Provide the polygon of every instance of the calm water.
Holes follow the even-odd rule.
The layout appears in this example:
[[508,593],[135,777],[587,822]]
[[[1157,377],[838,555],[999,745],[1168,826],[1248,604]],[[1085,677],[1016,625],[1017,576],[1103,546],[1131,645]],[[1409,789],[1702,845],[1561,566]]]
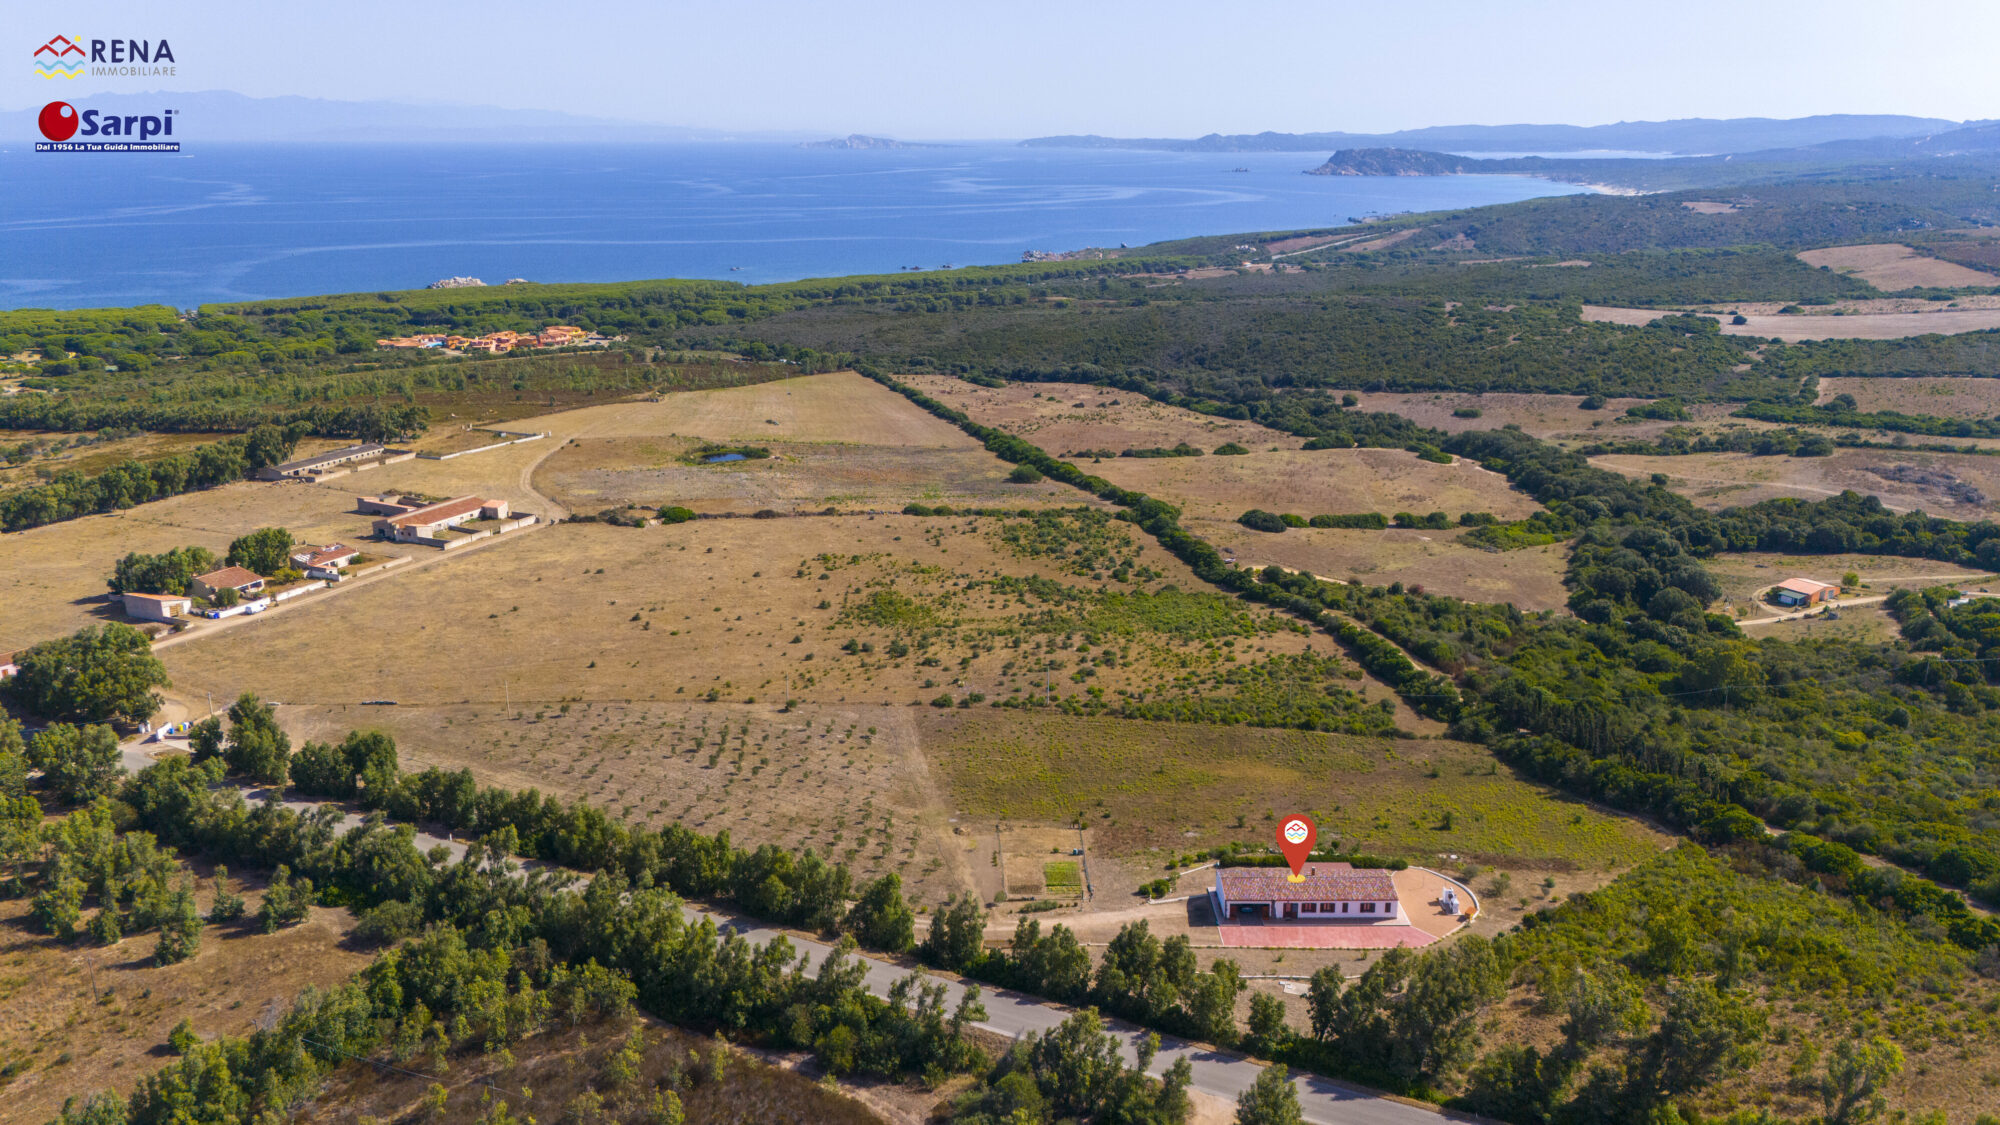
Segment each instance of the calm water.
[[1184,154],[975,147],[871,151],[809,150],[777,145],[713,144],[604,147],[204,146],[182,155],[0,153],[0,307],[81,307],[161,302],[184,308],[211,301],[363,290],[414,288],[453,275],[552,282],[695,276],[753,282],[1015,261],[1025,250],[1130,245],[1185,236],[1333,224],[1366,214],[1478,205],[1581,190],[1573,186],[1519,177],[1365,178],[1303,176],[1325,153]]

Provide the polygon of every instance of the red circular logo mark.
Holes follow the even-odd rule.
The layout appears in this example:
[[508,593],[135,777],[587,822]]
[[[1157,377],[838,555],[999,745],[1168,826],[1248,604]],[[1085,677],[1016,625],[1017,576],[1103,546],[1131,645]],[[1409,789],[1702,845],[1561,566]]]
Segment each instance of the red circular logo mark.
[[76,134],[79,125],[79,114],[69,103],[57,101],[49,103],[40,111],[38,122],[40,130],[49,141],[56,142],[66,141]]

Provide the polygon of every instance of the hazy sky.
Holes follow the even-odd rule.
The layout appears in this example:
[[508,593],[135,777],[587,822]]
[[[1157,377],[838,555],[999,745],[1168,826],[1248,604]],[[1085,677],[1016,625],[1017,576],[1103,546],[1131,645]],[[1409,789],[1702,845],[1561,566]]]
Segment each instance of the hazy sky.
[[1850,0],[1704,2],[1379,0],[1299,2],[1128,0],[927,0],[735,0],[731,2],[350,0],[327,4],[213,2],[33,4],[4,0],[15,62],[0,70],[0,105],[19,110],[64,95],[148,87],[91,78],[50,82],[32,73],[31,51],[51,36],[168,38],[180,69],[168,89],[500,105],[729,130],[783,129],[945,138],[1016,137],[1065,132],[1169,136],[1224,132],[1396,129],[1434,124],[1595,123],[1697,116],[1799,116],[1820,113],[1905,113],[1958,119],[2000,117],[1999,2],[1938,2],[1908,5]]

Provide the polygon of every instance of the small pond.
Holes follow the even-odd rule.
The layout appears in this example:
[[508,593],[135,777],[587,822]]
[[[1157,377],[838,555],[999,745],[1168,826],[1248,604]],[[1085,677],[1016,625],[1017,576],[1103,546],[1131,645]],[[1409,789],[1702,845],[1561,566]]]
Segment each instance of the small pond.
[[729,452],[706,457],[704,463],[718,463],[746,460],[746,455],[739,452]]

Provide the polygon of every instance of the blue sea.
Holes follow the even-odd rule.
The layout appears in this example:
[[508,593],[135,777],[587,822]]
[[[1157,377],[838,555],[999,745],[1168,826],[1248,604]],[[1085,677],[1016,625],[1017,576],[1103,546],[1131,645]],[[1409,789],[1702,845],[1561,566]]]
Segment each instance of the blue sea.
[[1300,174],[1325,159],[1325,152],[1225,154],[1036,149],[994,145],[882,150],[820,150],[773,144],[713,143],[638,146],[201,145],[179,155],[0,152],[0,307],[94,307],[159,302],[186,309],[208,302],[339,292],[417,288],[449,275],[554,282],[699,277],[750,283],[1018,261],[1024,251],[1128,245],[1199,235],[1341,224],[1356,216],[1481,205],[1584,190],[1522,176],[1324,177]]

